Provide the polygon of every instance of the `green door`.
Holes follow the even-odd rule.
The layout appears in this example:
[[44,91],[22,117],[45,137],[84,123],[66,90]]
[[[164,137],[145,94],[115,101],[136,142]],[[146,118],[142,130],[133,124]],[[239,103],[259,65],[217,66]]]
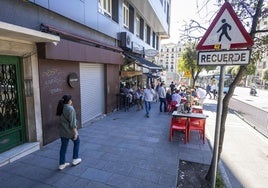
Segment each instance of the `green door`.
[[25,127],[23,115],[22,90],[20,70],[20,60],[18,57],[8,56],[0,56],[0,153],[1,153],[9,149],[19,145],[25,142]]

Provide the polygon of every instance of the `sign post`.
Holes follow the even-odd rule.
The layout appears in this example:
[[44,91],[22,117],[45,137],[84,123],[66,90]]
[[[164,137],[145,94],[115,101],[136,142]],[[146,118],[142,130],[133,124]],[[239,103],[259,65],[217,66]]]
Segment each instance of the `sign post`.
[[211,187],[214,188],[216,184],[216,180],[218,165],[218,158],[219,142],[220,134],[221,120],[222,108],[223,90],[224,86],[224,82],[225,66],[220,66],[220,72],[219,85],[218,96],[218,100],[216,120],[216,124],[214,136],[214,145],[213,149],[212,166],[212,172]]
[[[245,65],[249,64],[250,54],[250,50],[246,49],[239,50],[236,48],[245,48],[253,45],[253,42],[250,36],[247,32],[238,18],[229,2],[225,2],[219,11],[212,23],[209,27],[205,34],[200,41],[197,46],[198,54],[198,65],[220,65],[220,74],[218,96],[218,100],[216,122],[213,151],[212,164],[212,172],[211,187],[214,188],[216,184],[216,178],[218,166],[218,154],[221,125],[222,104],[223,100],[223,94],[225,71],[225,65]],[[231,49],[237,49],[235,50],[229,50]]]

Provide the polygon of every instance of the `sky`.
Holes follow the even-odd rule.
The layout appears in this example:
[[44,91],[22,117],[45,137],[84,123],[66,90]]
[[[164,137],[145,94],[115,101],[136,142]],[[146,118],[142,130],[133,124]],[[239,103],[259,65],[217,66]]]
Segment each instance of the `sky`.
[[217,12],[220,8],[216,6],[216,4],[217,0],[209,0],[209,4],[205,5],[204,5],[207,0],[171,0],[171,14],[170,35],[170,39],[164,40],[162,40],[162,43],[167,43],[171,42],[176,43],[179,41],[180,33],[181,33],[180,29],[182,29],[185,22],[189,22],[192,19],[199,21],[201,23],[203,23],[208,22],[202,26],[209,27],[209,24],[208,19],[212,22]]

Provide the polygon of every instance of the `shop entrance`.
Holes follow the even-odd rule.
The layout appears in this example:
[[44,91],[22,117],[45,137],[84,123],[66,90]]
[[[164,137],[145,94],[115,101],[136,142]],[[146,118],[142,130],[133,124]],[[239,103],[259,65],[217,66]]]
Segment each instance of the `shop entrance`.
[[20,61],[19,57],[7,56],[0,56],[0,153],[19,145],[25,142],[25,125],[23,115],[22,88],[20,70]]

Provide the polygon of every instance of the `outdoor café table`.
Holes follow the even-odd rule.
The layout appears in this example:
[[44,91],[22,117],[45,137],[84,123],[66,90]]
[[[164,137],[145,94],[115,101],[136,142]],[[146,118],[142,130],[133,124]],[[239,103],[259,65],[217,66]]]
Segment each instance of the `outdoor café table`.
[[[196,109],[201,110],[203,109],[202,106],[196,105],[192,105],[192,109]],[[176,104],[176,107],[178,107],[183,104]]]
[[183,118],[187,118],[187,133],[188,135],[189,131],[190,118],[193,118],[206,119],[208,116],[202,113],[184,113],[176,111],[175,110],[172,114],[172,118],[177,117]]
[[173,117],[185,117],[189,120],[191,118],[195,118],[206,119],[207,117],[207,115],[200,113],[183,113],[176,111],[175,110],[172,114]]

